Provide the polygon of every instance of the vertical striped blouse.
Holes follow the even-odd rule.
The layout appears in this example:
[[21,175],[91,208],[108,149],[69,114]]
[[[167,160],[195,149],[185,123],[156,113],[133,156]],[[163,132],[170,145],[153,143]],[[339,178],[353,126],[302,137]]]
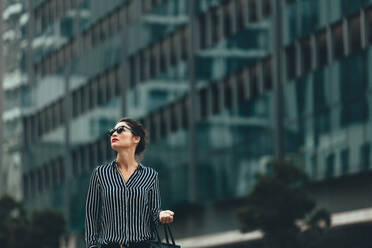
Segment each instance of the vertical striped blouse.
[[157,224],[159,223],[160,203],[160,198],[158,174],[155,170],[144,166],[140,163],[126,183],[117,167],[116,160],[107,164],[99,166],[94,169],[91,176],[86,203],[85,236],[87,247],[98,247],[98,244],[106,244],[112,242],[121,244],[125,244],[147,240],[153,238],[150,225],[152,220]]

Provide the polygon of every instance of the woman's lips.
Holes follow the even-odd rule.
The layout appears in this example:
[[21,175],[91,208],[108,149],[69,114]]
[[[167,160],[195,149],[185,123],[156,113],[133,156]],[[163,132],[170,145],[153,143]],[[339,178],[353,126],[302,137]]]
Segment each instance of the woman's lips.
[[113,140],[112,138],[112,143],[117,142],[119,140],[115,138]]

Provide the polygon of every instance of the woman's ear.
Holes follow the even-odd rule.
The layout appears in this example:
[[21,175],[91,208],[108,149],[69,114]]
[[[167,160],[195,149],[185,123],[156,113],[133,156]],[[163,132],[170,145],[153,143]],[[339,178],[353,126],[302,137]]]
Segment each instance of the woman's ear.
[[135,143],[139,143],[141,138],[140,136],[133,136]]

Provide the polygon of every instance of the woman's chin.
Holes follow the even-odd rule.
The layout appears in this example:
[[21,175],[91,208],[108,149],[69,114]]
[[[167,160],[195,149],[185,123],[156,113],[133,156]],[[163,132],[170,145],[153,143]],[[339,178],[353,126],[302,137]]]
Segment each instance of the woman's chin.
[[112,143],[111,146],[111,148],[117,152],[118,147],[119,148],[118,144]]

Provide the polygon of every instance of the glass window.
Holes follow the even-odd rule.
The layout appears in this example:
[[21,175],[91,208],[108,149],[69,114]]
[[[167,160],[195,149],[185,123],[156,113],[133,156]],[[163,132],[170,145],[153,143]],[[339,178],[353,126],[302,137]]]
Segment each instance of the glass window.
[[177,118],[178,120],[177,108],[175,104],[172,104],[170,111],[170,131],[174,133],[175,132],[177,131],[179,127],[178,126],[178,122]]
[[79,115],[79,107],[78,96],[78,92],[76,91],[75,90],[72,94],[72,116],[75,117]]
[[[156,57],[157,55],[155,50],[155,46],[153,46],[149,49],[151,50],[150,55],[150,77],[152,78],[156,76],[156,67],[157,67],[156,63],[157,59]],[[134,71],[134,59],[131,57],[129,61],[131,70],[131,72]],[[131,77],[130,81],[133,82],[134,82],[135,79],[133,73],[130,73]],[[133,85],[135,84],[133,83],[132,83]]]
[[167,56],[166,51],[166,40],[163,40],[159,42],[160,54],[159,53],[160,57],[160,71],[161,73],[165,73],[167,69],[166,56]]
[[297,0],[295,3],[286,5],[284,9],[283,10],[283,41],[284,45],[288,45],[294,42],[295,39],[298,39],[297,27],[299,14],[298,13],[298,6],[299,2]]
[[219,32],[221,28],[221,24],[220,21],[221,19],[219,15],[220,13],[219,8],[215,7],[211,10],[211,24],[212,42],[214,43],[218,42],[220,37],[220,33]]
[[156,138],[156,125],[154,117],[154,115],[150,115],[152,116],[149,116],[149,122],[148,122],[149,124],[147,128],[148,128],[149,132],[150,140],[155,140]]
[[168,127],[168,122],[169,124],[168,120],[166,110],[162,109],[160,113],[159,112],[160,118],[160,133],[161,137],[166,137],[168,133],[166,132],[170,129],[166,128]]
[[103,149],[101,148],[103,148],[101,140],[96,141],[94,145],[95,146],[97,151],[98,151],[97,154],[97,159],[96,163],[101,164],[104,162],[105,154],[104,155],[105,150]]
[[236,81],[237,79],[236,85],[237,83],[237,100],[239,104],[244,101],[247,97],[247,70],[245,69],[238,73],[237,77]]
[[59,171],[60,183],[64,183],[65,181],[65,173],[64,160],[62,158],[58,158],[57,160],[58,168],[59,166]]
[[348,26],[350,45],[350,52],[354,52],[360,50],[362,46],[361,35],[361,25],[360,16],[359,14],[350,18],[350,19],[348,22]]
[[341,112],[341,121],[342,125],[347,125],[365,120],[367,116],[366,111],[367,102],[366,89],[366,72],[367,70],[365,61],[366,59],[365,53],[360,53],[351,56],[341,62],[340,67],[341,99],[342,106],[343,110]]
[[207,88],[204,88],[200,90],[199,94],[200,112],[202,118],[203,118],[207,117],[208,113],[208,103]]
[[97,24],[94,25],[94,27],[93,25],[91,29],[90,27],[91,32],[91,36],[92,46],[96,46],[98,42],[99,38],[99,28]]
[[[73,40],[71,44],[71,58],[73,58],[77,56],[79,54],[80,50],[80,42],[77,40]],[[51,55],[53,56],[56,54]]]
[[200,43],[199,47],[202,49],[205,49],[207,46],[206,38],[207,34],[207,27],[206,14],[200,14],[202,15],[198,18],[199,22],[199,39],[200,37],[199,45]]
[[136,7],[137,9],[137,6],[136,1],[131,1],[131,3],[130,1],[128,5],[127,22],[130,23],[135,20],[136,17],[137,19],[136,13],[137,15]]
[[30,181],[30,185],[29,183],[30,187],[29,192],[31,197],[35,195],[36,191],[36,177],[34,172],[32,170],[30,173],[29,171]]
[[82,171],[86,171],[90,168],[87,165],[87,155],[88,157],[87,150],[87,146],[85,145],[81,146],[80,147],[78,150],[78,152],[80,155],[80,166],[82,170]]
[[146,62],[148,62],[144,60],[146,59],[145,56],[145,50],[141,50],[143,51],[140,51],[138,57],[139,55],[139,67],[140,72],[139,74],[141,83],[142,82],[146,80]]
[[362,6],[362,5],[361,1],[365,1],[363,0],[341,0],[342,9],[342,13],[345,15],[349,15],[349,14],[354,12],[359,11],[359,10]]
[[72,57],[72,45],[73,44],[69,43],[65,46],[64,51],[64,63],[66,63],[70,61]]
[[28,173],[24,173],[22,179],[23,179],[22,182],[23,194],[25,199],[31,198],[30,197],[30,184],[29,180],[30,178]]
[[89,148],[88,153],[89,151],[88,160],[89,158],[88,164],[88,168],[94,168],[96,166],[97,162],[97,147],[93,144],[88,144]]
[[50,72],[52,73],[56,71],[57,67],[56,68],[57,56],[58,55],[55,51],[50,57]]
[[38,168],[40,169],[37,169],[37,182],[38,188],[37,186],[38,193],[41,193],[44,189],[44,185],[43,181],[44,181],[42,168]]
[[74,151],[72,154],[72,166],[73,174],[76,178],[80,173],[78,160],[78,156],[77,151]]
[[31,118],[29,117],[24,116],[23,118],[22,116],[23,131],[24,129],[23,134],[23,138],[25,145],[28,145],[30,140],[28,139],[28,135],[30,132]]
[[230,1],[226,3],[225,3],[223,7],[223,24],[224,28],[223,29],[224,33],[224,37],[228,37],[229,36],[233,33],[233,29],[234,29],[232,25],[233,25],[234,21],[232,20],[233,16],[232,11],[233,4],[231,3],[234,1]]
[[107,99],[110,100],[114,97],[116,93],[115,92],[116,88],[115,90],[115,67],[114,69],[109,71],[108,74],[108,84],[107,95]]
[[253,98],[257,97],[259,93],[258,80],[258,66],[256,65],[254,65],[249,68],[249,84],[250,91],[249,89],[250,95],[250,97],[254,97]]
[[361,170],[363,171],[368,170],[370,166],[370,144],[368,143],[362,145],[360,150],[360,154],[361,162],[360,160]]
[[121,8],[120,8],[118,17],[118,21],[119,29],[121,29],[127,25],[128,21],[127,22],[128,12],[128,4],[126,4]]
[[116,151],[115,151],[111,148],[111,144],[110,139],[109,137],[105,137],[105,142],[106,140],[105,144],[106,150],[106,160],[109,161],[107,160],[112,160],[116,155]]
[[295,45],[291,45],[285,49],[286,67],[287,76],[286,74],[287,80],[291,80],[295,78],[296,74],[296,64],[297,66],[296,59],[296,50]]
[[99,22],[98,27],[99,25],[99,41],[102,42],[106,39],[108,30],[108,21],[107,19],[103,19],[103,20]]
[[262,0],[262,6],[263,16],[266,17],[271,15],[272,9],[271,4],[271,0]]
[[317,179],[318,177],[318,171],[317,156],[315,153],[313,156],[312,154],[311,161],[311,175],[313,179]]
[[107,24],[108,28],[107,33],[108,31],[108,36],[110,36],[117,31],[117,26],[116,15],[116,11],[111,13],[110,13],[108,17],[106,18],[108,18],[107,22],[108,22]]
[[65,105],[65,101],[62,97],[58,102],[59,108],[59,119],[61,124],[63,124],[65,119],[65,108],[64,103]]
[[301,50],[302,66],[302,73],[307,73],[311,71],[312,67],[312,62],[311,43],[310,37],[303,39],[300,43]]
[[234,84],[233,79],[225,79],[223,83],[224,89],[222,93],[224,94],[224,108],[229,109],[231,109],[233,104],[233,95],[234,97],[233,89],[234,91],[233,82]]
[[63,9],[63,5],[62,1],[56,1],[55,8],[56,19],[60,19],[58,18],[62,17],[64,9],[63,11],[62,7]]
[[121,67],[120,66],[116,66],[114,69],[114,73],[115,89],[115,96],[119,96],[121,94],[120,91],[121,90],[120,83],[121,82],[120,77],[121,79],[120,75],[121,71],[120,70]]
[[53,186],[54,187],[58,185],[59,183],[60,185],[59,170],[59,166],[54,159],[51,163],[52,169]]
[[216,82],[212,84],[211,89],[211,98],[212,110],[212,114],[215,114],[219,112],[220,110],[220,100],[219,93],[220,95],[218,84],[217,82]]
[[356,100],[352,102],[343,104],[341,114],[341,122],[342,126],[346,126],[350,125],[354,123],[361,123],[365,121],[367,116],[366,111],[366,97],[361,98],[363,99]]
[[56,122],[54,118],[53,110],[54,106],[54,103],[50,105],[47,108],[48,118],[49,126],[49,130],[51,130],[56,127]]
[[41,66],[41,76],[45,76],[46,75],[48,71],[47,70],[47,60],[46,58],[42,58],[41,62],[40,60]]
[[248,21],[248,12],[246,8],[247,8],[247,1],[245,0],[238,0],[238,1],[236,5],[237,9],[237,20],[238,30],[239,30],[243,29],[245,25]]
[[349,159],[350,153],[348,148],[346,148],[341,151],[341,167],[342,175],[347,175],[349,172]]
[[98,104],[105,104],[106,102],[106,82],[105,77],[106,76],[102,75],[97,79],[98,81]]
[[181,116],[181,120],[182,128],[187,129],[189,125],[189,105],[188,98],[185,98],[181,103],[181,111],[182,115]]
[[142,8],[142,12],[145,13],[151,10],[152,6],[151,7],[152,1],[146,0],[142,0],[141,2]]
[[307,35],[312,32],[313,32],[318,28],[319,24],[319,12],[320,14],[319,7],[319,2],[315,0],[304,0],[300,1],[301,12],[300,13],[302,18],[300,23],[301,25],[300,32],[301,30],[302,35]]
[[43,108],[41,111],[40,109],[39,116],[39,124],[40,136],[42,136],[45,132],[45,112]]
[[61,124],[60,119],[60,115],[59,113],[60,109],[60,105],[59,101],[56,101],[53,105],[53,118],[55,122],[55,127],[59,126]]
[[[170,62],[172,66],[173,66],[179,63],[178,53],[177,36],[174,34],[172,34],[170,40],[171,38],[170,45]],[[150,61],[146,61],[147,63]]]
[[321,112],[327,109],[328,108],[329,96],[327,91],[328,87],[327,82],[327,74],[325,70],[321,69],[316,71],[313,75],[313,93],[314,113],[316,114]]
[[330,109],[328,105],[329,97],[327,93],[328,84],[326,82],[326,75],[322,69],[314,74],[314,83],[313,81],[314,89],[313,97],[314,109],[314,119],[313,117],[314,125],[314,136],[316,145],[323,137],[323,139],[327,137],[326,134],[330,132],[331,123],[330,122]]
[[84,50],[88,50],[92,48],[92,32],[89,31],[91,30],[88,30],[83,32],[83,38]]
[[189,29],[187,26],[185,29],[184,27],[181,33],[181,58],[184,60],[186,60],[188,56],[188,41]]
[[263,84],[265,90],[271,90],[273,85],[272,78],[272,57],[269,57],[263,61]]
[[45,164],[43,167],[45,182],[45,189],[48,190],[51,188],[51,177],[50,168],[50,164]]
[[33,140],[34,140],[38,139],[41,135],[40,125],[40,121],[38,113],[35,113],[34,115],[29,118],[31,118],[30,122],[31,121],[30,125],[31,136],[28,136]]
[[332,26],[331,29],[332,35],[333,49],[333,53],[334,57],[336,60],[340,60],[345,54],[344,40],[343,31],[344,33],[342,22],[338,22],[338,23]]
[[326,172],[325,174],[326,178],[329,178],[334,176],[335,174],[335,157],[333,153],[332,153],[328,155],[326,159]]
[[87,85],[83,85],[85,86],[80,87],[78,91],[79,92],[78,95],[79,99],[78,100],[80,103],[80,107],[81,113],[83,113],[87,110],[86,101],[86,95],[87,97],[86,91]]
[[70,0],[63,1],[64,3],[64,9],[67,10],[71,8],[72,7],[71,2]]
[[106,71],[103,76],[104,78],[104,93],[105,103],[106,103],[110,100],[111,96],[110,85],[110,71]]
[[92,85],[93,89],[93,93],[92,97],[93,105],[94,106],[98,104],[102,104],[103,102],[103,95],[102,82],[101,75],[99,75],[99,76],[93,79]]
[[324,30],[316,35],[316,39],[317,55],[317,59],[318,59],[317,63],[318,67],[322,67],[326,65],[328,62],[328,53],[327,38],[327,34],[326,30]]
[[249,22],[253,23],[257,21],[258,20],[257,9],[257,5],[256,0],[248,0],[249,19]]
[[50,25],[48,24],[53,23],[53,17],[52,13],[53,1],[46,1],[45,4],[44,13],[46,17],[46,25]]
[[367,38],[369,43],[372,44],[372,7],[368,7],[370,8],[366,9],[366,15],[365,13],[366,19],[366,32],[368,36]]
[[57,57],[56,65],[56,69],[60,68],[64,65],[63,56],[63,49],[61,48],[60,47],[56,55]]

